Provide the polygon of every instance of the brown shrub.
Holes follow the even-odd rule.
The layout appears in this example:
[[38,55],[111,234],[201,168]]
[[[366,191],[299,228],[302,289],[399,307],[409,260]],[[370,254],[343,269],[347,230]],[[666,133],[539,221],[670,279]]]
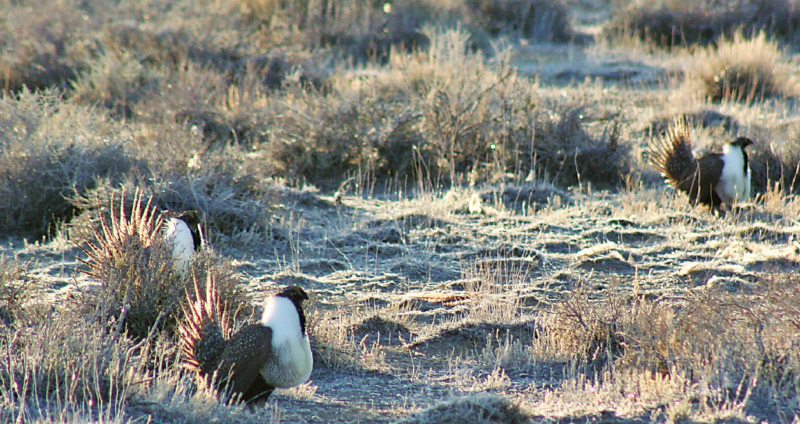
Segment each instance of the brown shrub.
[[78,212],[69,200],[89,192],[101,178],[116,184],[130,170],[139,165],[127,149],[125,139],[120,133],[121,127],[104,116],[88,108],[66,104],[52,91],[33,94],[25,89],[17,98],[7,95],[0,98],[0,149],[0,202],[0,232],[15,234],[31,234],[37,237],[47,234],[59,223],[68,221]]
[[485,31],[492,36],[509,35],[539,41],[566,42],[571,41],[574,36],[570,21],[569,11],[565,3],[559,0],[503,0],[499,1],[483,0],[465,0],[468,21]]
[[786,61],[776,42],[768,40],[763,32],[751,39],[747,39],[737,32],[732,39],[722,37],[715,48],[709,47],[695,53],[695,61],[686,78],[688,90],[698,91],[705,97],[714,102],[735,101],[750,103],[776,97],[794,97],[800,94],[800,90],[792,75],[794,67]]
[[103,107],[110,110],[114,116],[129,119],[133,117],[132,106],[152,88],[148,87],[153,84],[148,76],[147,70],[128,52],[116,54],[110,53],[89,61],[87,71],[83,73],[72,83],[73,89],[72,97],[75,101],[86,104]]
[[6,92],[19,92],[26,86],[30,91],[51,88],[66,89],[85,67],[86,62],[96,47],[94,39],[89,35],[93,33],[94,25],[92,21],[82,19],[87,11],[81,7],[80,2],[73,0],[62,1],[54,0],[12,2],[4,8],[5,22],[0,32],[4,47],[0,55],[0,87]]
[[333,75],[329,92],[288,89],[282,92],[285,100],[273,103],[268,113],[272,122],[267,123],[269,141],[265,145],[274,170],[288,177],[302,177],[315,184],[334,186],[347,173],[360,172],[405,179],[415,172],[434,181],[457,183],[469,174],[470,181],[493,181],[512,173],[523,178],[532,171],[565,186],[586,182],[605,187],[617,185],[629,168],[628,147],[619,140],[619,115],[598,109],[595,102],[550,100],[541,96],[536,83],[515,73],[509,65],[507,55],[498,56],[494,65],[486,63],[481,55],[466,48],[471,37],[467,31],[428,29],[431,41],[429,52],[396,53],[383,72],[374,76],[353,77]]
[[614,17],[605,30],[606,35],[626,35],[649,41],[659,46],[670,48],[696,44],[705,45],[714,43],[725,37],[731,37],[736,30],[748,35],[763,31],[770,36],[790,44],[798,45],[800,41],[800,3],[796,0],[733,0],[689,2],[677,0],[661,0],[659,1],[623,1],[615,8]]

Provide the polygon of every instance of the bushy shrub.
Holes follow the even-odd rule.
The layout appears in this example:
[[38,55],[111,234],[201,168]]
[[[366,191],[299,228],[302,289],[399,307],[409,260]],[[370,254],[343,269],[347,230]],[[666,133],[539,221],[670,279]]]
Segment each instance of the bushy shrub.
[[0,411],[0,417],[3,421],[34,422],[51,420],[55,414],[77,421],[90,421],[98,416],[110,417],[120,415],[132,385],[144,378],[141,368],[141,363],[134,352],[140,351],[142,344],[135,348],[132,340],[117,332],[113,324],[102,323],[92,320],[92,316],[82,316],[67,310],[48,315],[46,319],[28,324],[22,330],[12,331],[15,337],[8,337],[8,331],[0,340],[6,361],[0,372],[0,399],[4,406]]
[[0,256],[0,326],[13,324],[17,317],[30,312],[34,308],[25,304],[38,295],[39,284],[32,278],[30,278],[28,274],[31,263],[22,263],[17,259],[9,259],[4,256]]
[[[465,30],[427,28],[432,44],[427,52],[396,53],[379,75],[360,77],[344,74],[331,76],[331,91],[284,90],[284,101],[272,103],[269,115],[277,117],[264,126],[271,128],[265,148],[276,172],[291,177],[301,176],[312,183],[333,186],[349,172],[361,172],[410,180],[416,175],[448,183],[457,183],[469,174],[472,181],[494,180],[508,173],[525,176],[532,172],[546,174],[561,185],[572,185],[583,181],[605,186],[614,186],[629,169],[628,148],[619,138],[617,114],[597,111],[591,102],[551,100],[539,95],[536,82],[520,76],[509,66],[507,54],[499,55],[491,65],[481,55],[468,48],[471,37]],[[588,125],[596,127],[599,122],[605,127],[601,135],[589,130]]]
[[493,36],[508,35],[539,41],[568,42],[574,37],[569,15],[569,10],[563,1],[556,0],[464,0],[469,21]]
[[792,76],[793,66],[786,61],[776,42],[768,40],[763,32],[749,40],[737,32],[732,39],[722,37],[715,47],[709,47],[695,52],[695,61],[686,78],[688,90],[696,90],[712,101],[738,101],[746,103],[777,97],[794,97],[800,94],[797,83]]
[[670,48],[696,44],[705,45],[714,43],[725,37],[731,37],[736,30],[750,36],[762,30],[771,37],[796,45],[800,42],[800,3],[796,0],[734,0],[689,2],[677,0],[644,1],[638,0],[620,2],[614,13],[614,18],[604,31],[608,35],[626,35],[649,41],[657,45]]
[[102,114],[85,107],[67,104],[53,91],[35,93],[25,90],[17,97],[4,95],[0,100],[0,183],[0,233],[42,236],[53,229],[53,225],[69,220],[78,212],[69,201],[94,187],[100,179],[119,182],[127,172],[139,164],[127,149],[125,139],[119,132],[121,127]]
[[0,37],[3,41],[4,48],[0,54],[0,88],[6,92],[20,92],[25,86],[30,90],[53,88],[66,89],[84,68],[97,46],[92,34],[96,24],[94,20],[83,19],[87,11],[82,9],[79,1],[71,0],[33,1],[9,2],[3,7],[4,23],[0,29]]
[[88,64],[88,70],[80,75],[73,84],[74,92],[72,96],[75,101],[103,107],[110,110],[117,117],[131,118],[133,113],[132,106],[152,87],[148,87],[148,76],[146,70],[139,61],[135,59],[131,53],[124,52],[122,53],[109,53],[92,60]]

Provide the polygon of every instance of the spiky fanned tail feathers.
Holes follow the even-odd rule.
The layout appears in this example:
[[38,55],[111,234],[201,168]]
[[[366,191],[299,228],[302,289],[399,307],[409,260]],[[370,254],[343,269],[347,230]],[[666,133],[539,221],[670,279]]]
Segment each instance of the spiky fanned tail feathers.
[[209,375],[218,367],[225,344],[230,335],[230,329],[227,324],[226,312],[219,303],[215,279],[209,271],[206,280],[205,291],[201,293],[196,276],[193,277],[194,285],[194,298],[187,292],[187,305],[183,306],[184,318],[179,327],[179,333],[184,360],[184,367],[204,375]]
[[654,139],[651,143],[649,160],[652,164],[673,187],[688,194],[691,200],[695,201],[697,197],[697,175],[698,163],[693,155],[689,128],[683,120],[678,120],[668,128],[666,135]]

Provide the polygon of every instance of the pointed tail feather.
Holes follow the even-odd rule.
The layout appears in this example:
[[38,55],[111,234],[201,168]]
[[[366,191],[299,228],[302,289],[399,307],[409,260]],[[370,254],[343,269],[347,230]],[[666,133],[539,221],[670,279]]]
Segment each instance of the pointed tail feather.
[[683,119],[674,121],[665,135],[651,141],[649,159],[651,163],[675,188],[688,194],[693,198],[696,197],[696,176],[698,164],[693,155],[689,128]]
[[181,342],[181,349],[184,356],[184,367],[202,374],[210,374],[217,366],[229,332],[225,311],[220,311],[220,305],[218,300],[216,283],[212,273],[208,269],[204,293],[199,287],[196,275],[193,276],[194,288],[194,297],[187,291],[187,303],[183,307],[184,319],[179,325],[179,334]]

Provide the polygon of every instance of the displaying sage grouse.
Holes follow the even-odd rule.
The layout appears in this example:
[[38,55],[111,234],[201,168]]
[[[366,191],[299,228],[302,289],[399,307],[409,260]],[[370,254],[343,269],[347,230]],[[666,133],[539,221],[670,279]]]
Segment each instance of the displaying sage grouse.
[[200,377],[215,382],[219,390],[237,397],[252,406],[265,401],[276,387],[284,388],[300,385],[309,379],[313,366],[313,360],[306,328],[306,319],[301,302],[310,298],[300,286],[290,286],[266,300],[260,323],[246,325],[232,335],[227,318],[218,300],[216,287],[213,278],[208,278],[205,293],[201,293],[195,280],[196,300],[190,300],[188,310],[184,310],[186,320],[180,324],[179,331],[186,368],[197,372]]
[[199,213],[195,210],[189,210],[179,214],[172,211],[164,211],[165,224],[164,237],[167,244],[172,247],[172,255],[175,267],[185,275],[188,273],[192,258],[202,245],[202,238],[200,226],[201,219]]
[[748,163],[748,156],[745,148],[753,143],[749,138],[740,137],[725,145],[722,153],[709,153],[698,159],[693,156],[689,129],[683,121],[678,121],[670,127],[667,133],[652,142],[649,159],[656,169],[677,189],[687,194],[694,205],[698,203],[708,206],[715,211],[720,211],[722,204],[729,207],[750,197],[751,183],[751,173]]

